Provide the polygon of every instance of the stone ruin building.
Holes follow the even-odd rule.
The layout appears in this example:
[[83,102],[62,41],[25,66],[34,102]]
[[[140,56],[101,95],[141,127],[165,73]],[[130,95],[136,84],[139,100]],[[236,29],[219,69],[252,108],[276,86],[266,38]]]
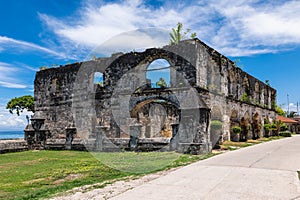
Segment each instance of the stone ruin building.
[[[25,138],[32,149],[36,145],[51,149],[87,149],[97,151],[117,151],[121,149],[146,151],[155,150],[174,150],[179,152],[196,154],[208,152],[219,142],[230,139],[232,127],[238,124],[242,129],[242,135],[246,138],[257,138],[262,135],[264,119],[275,119],[276,90],[237,67],[235,63],[197,39],[183,41],[176,45],[170,45],[160,48],[151,48],[141,52],[117,53],[105,58],[98,58],[88,61],[70,64],[56,68],[50,68],[37,72],[34,83],[35,113],[31,120],[32,124],[25,129]],[[155,87],[147,75],[150,71],[149,66],[158,59],[163,59],[170,65],[161,69],[168,71],[170,79],[168,84],[160,87]],[[215,121],[221,122],[221,129],[216,130],[210,125]],[[102,82],[96,83],[94,79],[96,74],[102,76]]]

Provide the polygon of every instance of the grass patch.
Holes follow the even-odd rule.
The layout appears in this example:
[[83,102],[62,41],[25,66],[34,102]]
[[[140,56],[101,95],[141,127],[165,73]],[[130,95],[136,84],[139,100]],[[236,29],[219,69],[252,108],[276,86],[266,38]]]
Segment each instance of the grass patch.
[[257,144],[274,140],[276,140],[284,138],[283,136],[273,136],[271,137],[263,137],[256,140],[249,140],[245,142],[237,142],[227,141],[223,142],[220,146],[222,150],[234,150],[239,149],[245,147],[251,146]]
[[[47,198],[59,193],[69,190],[75,187],[100,183],[98,187],[102,187],[111,182],[122,179],[138,177],[138,176],[185,165],[217,155],[210,153],[198,156],[185,154],[180,154],[173,152],[152,152],[138,153],[132,152],[110,153],[94,153],[79,151],[26,151],[24,152],[0,154],[0,199],[14,199],[19,200]],[[256,140],[249,140],[246,142],[234,142],[226,141],[221,145],[221,149],[229,150],[233,150],[276,139],[280,139],[284,137],[276,136],[275,137],[263,138]]]
[[27,151],[25,152],[9,153],[0,155],[0,199],[38,199],[50,197],[54,194],[69,190],[75,187],[91,184],[102,183],[133,176],[137,176],[184,165],[215,155],[212,153],[199,156],[191,155],[184,155],[173,152],[161,152],[139,153],[130,152],[118,153],[94,153],[78,151]]

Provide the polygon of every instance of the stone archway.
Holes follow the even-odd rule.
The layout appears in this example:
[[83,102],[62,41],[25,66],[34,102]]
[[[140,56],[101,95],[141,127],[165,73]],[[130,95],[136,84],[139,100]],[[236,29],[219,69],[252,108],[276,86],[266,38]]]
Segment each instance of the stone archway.
[[181,113],[180,100],[175,92],[168,89],[156,88],[145,88],[141,87],[136,90],[131,96],[129,102],[130,115],[133,121],[134,121],[141,126],[140,138],[164,138],[173,139],[177,133],[179,128]]
[[164,100],[156,99],[144,101],[136,105],[131,111],[131,117],[135,119],[137,123],[141,124],[141,131],[140,138],[167,138],[171,139],[175,134],[177,130],[173,130],[175,124],[179,124],[180,110],[175,106],[169,102]]
[[243,141],[247,141],[247,139],[251,139],[252,138],[252,134],[249,130],[251,126],[250,125],[250,116],[248,111],[246,111],[246,112],[243,117],[242,117],[240,122],[240,126],[242,130],[241,129],[240,140]]
[[253,115],[252,120],[252,130],[253,138],[251,139],[258,139],[260,137],[261,125],[261,120],[259,115],[257,112]]

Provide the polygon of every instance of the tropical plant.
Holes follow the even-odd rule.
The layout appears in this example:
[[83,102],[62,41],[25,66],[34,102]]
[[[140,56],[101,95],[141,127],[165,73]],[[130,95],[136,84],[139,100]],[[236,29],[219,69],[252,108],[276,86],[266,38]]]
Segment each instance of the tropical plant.
[[240,100],[244,102],[250,103],[251,101],[251,100],[247,93],[244,93],[241,97],[241,99]]
[[285,114],[285,110],[284,112],[283,110],[280,106],[276,105],[275,105],[275,110],[277,114],[281,116],[285,116],[286,112]]
[[264,135],[265,137],[269,137],[270,135],[271,125],[269,123],[265,123],[264,126]]
[[287,115],[287,117],[292,118],[294,118],[297,113],[298,112],[292,111]]
[[269,133],[270,129],[271,129],[270,124],[266,123],[265,125],[264,123],[264,129],[266,133]]
[[[180,41],[186,38],[187,38],[187,33],[188,35],[191,31],[191,29],[187,29],[184,33],[182,33],[183,29],[183,24],[180,22],[178,22],[176,28],[172,28],[172,30],[170,34],[170,44],[178,44],[179,42]],[[194,39],[197,35],[194,31],[192,34],[191,32],[190,38]]]
[[14,98],[9,101],[6,106],[6,109],[9,109],[9,111],[12,115],[14,110],[16,113],[19,117],[21,111],[22,113],[24,109],[25,110],[34,112],[34,98],[30,95],[24,95],[26,96],[16,97]]
[[233,126],[232,129],[232,133],[237,134],[241,133],[242,130],[241,127],[237,126]]
[[167,86],[167,84],[164,78],[161,78],[156,82],[156,86],[162,88],[168,87]]
[[287,124],[281,123],[280,127],[280,131],[287,131],[288,129],[289,128],[285,125]]

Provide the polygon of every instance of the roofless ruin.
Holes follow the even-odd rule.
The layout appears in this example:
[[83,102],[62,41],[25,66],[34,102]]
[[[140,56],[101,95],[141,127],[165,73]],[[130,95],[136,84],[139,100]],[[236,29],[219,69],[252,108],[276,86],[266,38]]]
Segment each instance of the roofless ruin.
[[[86,149],[96,151],[116,151],[127,150],[150,151],[155,150],[174,151],[196,154],[209,152],[216,143],[230,139],[232,127],[238,124],[242,129],[241,137],[245,139],[261,137],[262,133],[261,125],[266,118],[275,118],[276,90],[238,68],[232,61],[197,39],[183,41],[176,45],[169,45],[162,48],[155,48],[147,49],[143,52],[118,53],[106,58],[98,58],[93,60],[42,70],[36,73],[34,84],[35,114],[31,120],[32,124],[27,126],[25,133],[25,138],[31,148],[66,149]],[[150,75],[154,71],[159,71],[159,74],[167,74],[167,78],[163,84],[153,82],[157,75]],[[149,67],[157,60],[162,60],[169,65],[156,68]],[[214,125],[219,123],[219,129]]]

